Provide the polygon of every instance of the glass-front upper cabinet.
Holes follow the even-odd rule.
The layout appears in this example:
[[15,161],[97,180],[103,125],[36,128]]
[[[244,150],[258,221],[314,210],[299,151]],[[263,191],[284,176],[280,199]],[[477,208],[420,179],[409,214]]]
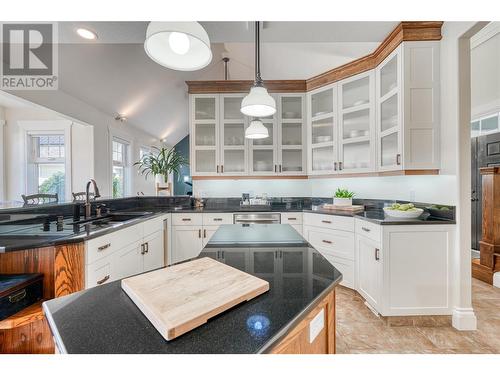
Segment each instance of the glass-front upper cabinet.
[[377,112],[377,141],[379,151],[377,161],[379,170],[393,170],[402,169],[401,150],[402,129],[401,100],[401,84],[402,76],[401,45],[389,55],[376,69],[376,76],[377,88],[376,92]]
[[280,94],[278,102],[278,111],[279,115],[278,128],[279,143],[278,152],[278,174],[298,175],[306,173],[305,156],[306,151],[305,142],[306,137],[305,126],[305,103],[303,94]]
[[201,94],[190,96],[191,132],[191,141],[193,144],[191,158],[191,171],[193,175],[217,175],[219,167],[219,157],[218,153],[219,139],[218,123],[219,115],[219,99],[218,95],[210,95]]
[[374,113],[375,105],[375,79],[373,71],[362,73],[344,80],[338,83],[339,145],[339,156],[338,169],[339,173],[369,172],[375,170],[375,117]]
[[[264,117],[260,118],[264,126],[267,128],[269,136],[267,138],[259,139],[248,139],[249,147],[249,164],[250,174],[255,175],[273,175],[278,173],[278,161],[277,148],[278,144],[277,113],[272,116]],[[249,117],[249,123],[251,120]]]
[[220,162],[219,173],[226,175],[243,175],[248,173],[248,152],[247,141],[245,138],[245,130],[247,126],[248,120],[240,111],[242,98],[245,96],[241,94],[228,94],[220,96],[220,146]]
[[337,167],[337,129],[338,123],[336,107],[337,105],[337,83],[326,87],[315,90],[307,94],[308,116],[308,137],[309,146],[308,173],[312,175],[329,174],[336,173]]

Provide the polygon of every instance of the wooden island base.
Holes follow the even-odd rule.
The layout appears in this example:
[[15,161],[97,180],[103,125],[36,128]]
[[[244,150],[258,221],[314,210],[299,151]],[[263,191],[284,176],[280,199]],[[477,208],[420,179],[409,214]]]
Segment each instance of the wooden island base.
[[[311,312],[307,314],[305,318],[301,321],[281,340],[267,351],[271,354],[335,354],[335,289],[323,298]],[[324,327],[310,344],[310,323],[320,313],[323,309],[324,319]]]

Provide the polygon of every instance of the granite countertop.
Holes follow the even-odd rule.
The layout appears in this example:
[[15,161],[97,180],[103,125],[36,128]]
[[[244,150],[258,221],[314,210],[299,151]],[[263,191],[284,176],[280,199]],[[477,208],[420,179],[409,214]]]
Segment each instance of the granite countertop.
[[[326,260],[319,252],[287,230],[292,228],[285,224],[268,224],[261,227],[270,227],[275,232],[275,246],[266,242],[265,247],[257,247],[260,243],[259,236],[263,233],[253,232],[255,240],[252,247],[251,234],[242,232],[250,229],[241,225],[225,225],[215,235],[212,245],[225,240],[233,241],[232,237],[246,238],[241,243],[221,249],[208,245],[198,257],[208,256],[268,281],[270,285],[269,291],[213,318],[203,325],[171,341],[167,341],[163,338],[122,289],[119,281],[75,293],[71,295],[44,302],[43,307],[59,350],[64,353],[265,353],[283,337],[322,299],[343,279],[341,273]],[[289,246],[277,245],[286,242]]]
[[[359,213],[337,210],[325,210],[319,206],[297,202],[292,203],[281,200],[267,207],[241,207],[232,200],[224,200],[209,205],[203,208],[197,208],[183,204],[178,206],[171,202],[170,206],[155,205],[152,201],[155,197],[125,198],[110,201],[117,205],[111,212],[139,212],[145,215],[129,221],[104,225],[86,225],[76,229],[69,224],[72,220],[70,216],[72,204],[50,205],[46,207],[35,208],[36,213],[25,210],[18,212],[0,212],[0,253],[25,249],[58,245],[60,244],[80,242],[104,235],[151,218],[157,215],[176,213],[257,212],[302,212],[342,216],[350,216],[382,225],[410,225],[433,224],[455,224],[454,218],[440,218],[432,215],[427,211],[420,217],[416,219],[400,219],[386,217],[381,209],[367,207],[366,211]],[[66,217],[63,231],[58,231],[54,222],[58,208],[65,211],[60,214]],[[43,231],[43,221],[47,218],[51,218],[50,230]],[[44,209],[52,210],[50,214],[44,213]]]

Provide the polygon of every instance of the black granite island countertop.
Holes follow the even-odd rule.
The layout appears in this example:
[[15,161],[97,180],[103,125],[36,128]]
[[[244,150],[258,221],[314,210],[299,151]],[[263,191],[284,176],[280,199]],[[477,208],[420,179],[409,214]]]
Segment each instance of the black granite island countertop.
[[[199,256],[208,256],[268,281],[270,285],[269,291],[249,301],[243,303],[211,319],[205,324],[171,341],[167,341],[163,338],[122,289],[119,281],[72,294],[68,296],[44,302],[43,307],[59,350],[64,353],[261,353],[267,352],[288,333],[342,280],[342,275],[326,259],[299,236],[295,235],[293,229],[287,224],[274,224],[254,226],[252,225],[223,225]],[[264,241],[257,237],[252,241],[251,236],[260,236],[265,232],[274,232],[273,239]]]

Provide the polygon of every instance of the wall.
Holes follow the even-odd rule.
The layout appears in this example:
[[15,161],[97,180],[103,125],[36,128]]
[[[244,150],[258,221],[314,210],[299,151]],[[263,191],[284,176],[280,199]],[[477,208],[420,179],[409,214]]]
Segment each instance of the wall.
[[471,97],[472,113],[471,115],[473,119],[490,114],[493,112],[500,112],[500,22],[492,22],[471,39]]
[[[52,91],[17,91],[12,94],[57,112],[63,117],[78,121],[87,124],[93,125],[94,153],[94,175],[103,196],[110,196],[112,191],[111,172],[111,161],[110,140],[114,131],[131,143],[131,162],[137,161],[139,157],[139,150],[140,146],[158,145],[158,140],[152,136],[131,125],[114,120],[113,116],[105,113],[98,109],[60,90]],[[155,194],[154,182],[151,178],[147,182],[143,176],[138,175],[134,166],[131,175],[131,183],[130,194],[134,195],[140,191],[147,195]]]
[[5,200],[21,200],[21,194],[26,194],[26,148],[24,130],[21,124],[28,122],[35,124],[40,121],[46,123],[42,126],[44,130],[49,130],[53,127],[58,127],[62,123],[67,124],[70,135],[70,146],[66,149],[70,150],[72,166],[70,172],[73,191],[81,191],[84,184],[93,173],[93,136],[92,127],[69,121],[51,111],[39,108],[21,107],[14,108],[4,108],[5,127],[4,131],[5,139],[4,145],[5,161]]
[[194,180],[194,195],[206,197],[240,197],[242,192],[247,192],[253,195],[259,195],[266,192],[270,196],[291,197],[295,196],[332,197],[334,192],[338,188],[346,188],[355,192],[357,198],[372,199],[392,199],[455,205],[456,187],[456,178],[452,175],[444,175],[440,176],[410,176],[343,178],[317,178],[306,180],[298,180],[294,179],[286,180]]

